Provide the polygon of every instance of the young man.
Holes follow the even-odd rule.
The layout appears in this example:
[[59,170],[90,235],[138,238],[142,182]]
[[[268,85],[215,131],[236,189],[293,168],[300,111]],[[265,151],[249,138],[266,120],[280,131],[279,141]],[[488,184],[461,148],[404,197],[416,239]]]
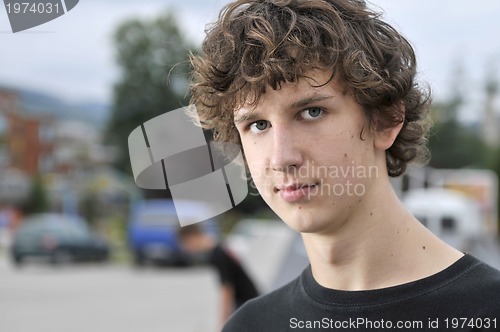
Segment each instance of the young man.
[[209,263],[217,270],[220,282],[220,322],[222,326],[233,312],[248,300],[258,296],[258,292],[253,282],[239,262],[232,254],[215,240],[213,236],[204,232],[199,224],[193,224],[180,228],[178,235],[182,246],[186,251],[192,254],[207,254]]
[[223,331],[287,331],[296,329],[369,331],[374,330],[500,330],[500,273],[471,256],[458,251],[438,239],[409,214],[394,193],[388,177],[403,174],[408,163],[425,156],[428,96],[415,80],[416,66],[414,51],[406,39],[358,0],[241,0],[229,4],[209,31],[203,44],[203,54],[193,57],[193,97],[202,125],[215,131],[215,139],[241,143],[249,171],[262,197],[289,227],[302,234],[310,265],[296,280],[276,291],[248,302],[234,314]]

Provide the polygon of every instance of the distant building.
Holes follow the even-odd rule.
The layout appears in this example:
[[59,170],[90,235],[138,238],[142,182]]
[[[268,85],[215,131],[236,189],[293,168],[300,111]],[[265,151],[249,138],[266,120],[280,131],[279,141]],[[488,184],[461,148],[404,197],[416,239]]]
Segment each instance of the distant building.
[[[21,146],[29,142],[29,138],[23,138],[21,133],[17,133],[13,138],[12,133],[17,129],[25,133],[26,131],[20,119],[15,120],[15,114],[19,114],[19,102],[17,94],[11,90],[0,89],[0,204],[17,204],[24,200],[28,193],[30,182],[28,172],[22,167],[16,167],[13,162],[13,149],[18,151],[23,150]],[[22,155],[15,160],[20,164],[24,164]]]
[[[31,98],[27,100],[22,91],[11,90],[0,87],[0,204],[20,204],[27,198],[32,179],[36,175],[41,175],[49,200],[51,208],[70,213],[76,213],[83,200],[96,197],[112,205],[110,201],[122,202],[124,196],[128,199],[135,194],[127,186],[121,187],[116,184],[122,180],[108,166],[116,156],[116,150],[102,145],[100,128],[92,124],[71,117],[63,111],[66,104],[53,102],[55,98],[41,96],[31,93]],[[109,177],[107,182],[100,179]],[[100,184],[94,185],[89,189],[88,184]],[[95,180],[99,174],[100,181]],[[112,181],[112,176],[117,179]]]
[[8,153],[6,146],[6,138],[8,126],[7,114],[8,114],[17,108],[17,95],[11,91],[5,90],[0,90],[0,170],[7,169],[9,160]]
[[49,117],[37,117],[21,115],[16,113],[11,113],[7,115],[8,123],[8,130],[6,142],[10,158],[10,167],[21,170],[30,175],[52,171],[54,166],[52,158],[53,144],[53,120]]
[[20,108],[17,96],[14,92],[6,91],[0,91],[0,112],[3,124],[3,142],[8,159],[6,167],[20,170],[31,176],[39,173],[52,171],[54,166],[52,156],[54,141],[54,118],[49,115],[35,115],[23,113]]
[[56,133],[54,151],[53,155],[56,166],[56,172],[63,173],[67,173],[79,169],[85,169],[97,166],[110,164],[116,154],[113,150],[100,144],[101,134],[95,127],[85,122],[74,120],[58,121],[56,128]]
[[15,92],[8,90],[4,89],[0,89],[0,113],[8,112],[13,111],[17,109],[18,99],[17,95]]

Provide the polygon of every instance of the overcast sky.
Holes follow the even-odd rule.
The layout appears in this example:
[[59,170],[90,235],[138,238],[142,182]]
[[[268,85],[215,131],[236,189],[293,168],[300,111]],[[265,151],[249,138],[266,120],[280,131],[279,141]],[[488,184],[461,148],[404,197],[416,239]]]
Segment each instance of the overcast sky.
[[[119,72],[114,60],[114,53],[111,37],[116,25],[126,19],[138,16],[151,17],[168,8],[175,9],[180,23],[187,36],[197,43],[201,42],[205,25],[215,19],[219,10],[228,0],[187,0],[183,1],[167,0],[82,0],[75,8],[62,17],[24,32],[12,34],[4,6],[0,7],[0,84],[9,84],[32,88],[70,100],[77,101],[89,99],[104,102],[111,102],[111,86],[117,79]],[[500,0],[479,0],[472,2],[468,0],[374,0],[370,2],[383,10],[388,21],[403,32],[416,48],[421,77],[430,83],[436,99],[445,98],[449,90],[453,68],[461,61],[465,69],[463,80],[459,84],[478,105],[482,100],[481,91],[488,63],[495,63],[500,73],[500,21],[498,17],[500,10]]]

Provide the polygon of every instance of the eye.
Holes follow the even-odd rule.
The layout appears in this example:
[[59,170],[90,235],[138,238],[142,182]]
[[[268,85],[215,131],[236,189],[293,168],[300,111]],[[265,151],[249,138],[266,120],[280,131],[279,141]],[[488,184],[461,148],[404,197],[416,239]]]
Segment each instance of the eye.
[[250,124],[249,127],[250,131],[254,133],[259,133],[268,128],[269,124],[269,122],[265,120],[259,120]]
[[316,118],[320,118],[324,113],[323,109],[322,109],[318,107],[312,107],[314,108],[309,108],[301,112],[300,115],[303,119],[307,120],[311,120]]

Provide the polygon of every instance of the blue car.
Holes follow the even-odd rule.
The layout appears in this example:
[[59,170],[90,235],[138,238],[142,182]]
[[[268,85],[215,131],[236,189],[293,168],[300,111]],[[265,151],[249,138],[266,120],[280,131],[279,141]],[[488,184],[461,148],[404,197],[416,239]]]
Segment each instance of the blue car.
[[[176,207],[182,210],[183,215],[192,215],[194,219],[207,214],[207,206],[199,202],[187,201],[177,202],[175,207],[172,200],[164,199],[152,199],[150,200],[141,200],[132,205],[128,227],[128,235],[129,245],[134,257],[134,263],[139,266],[149,263],[175,266],[190,265],[192,257],[183,251],[178,240],[177,235],[180,225],[177,215]],[[202,221],[201,225],[205,231],[218,237],[218,229],[214,219]]]

